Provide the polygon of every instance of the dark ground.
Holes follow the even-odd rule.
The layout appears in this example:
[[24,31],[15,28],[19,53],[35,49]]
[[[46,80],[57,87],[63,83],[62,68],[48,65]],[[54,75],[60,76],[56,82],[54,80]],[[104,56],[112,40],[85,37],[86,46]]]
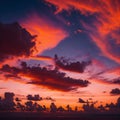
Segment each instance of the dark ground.
[[89,113],[43,113],[27,112],[0,112],[0,120],[120,120],[120,112],[119,114],[111,113],[112,114],[108,113],[110,114],[102,113],[99,114],[95,113],[97,114]]

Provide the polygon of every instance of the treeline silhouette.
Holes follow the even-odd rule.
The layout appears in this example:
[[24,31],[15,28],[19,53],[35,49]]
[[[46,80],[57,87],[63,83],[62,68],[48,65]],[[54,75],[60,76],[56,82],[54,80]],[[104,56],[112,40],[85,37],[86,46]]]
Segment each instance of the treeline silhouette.
[[38,104],[38,101],[43,100],[41,99],[43,98],[38,95],[33,95],[35,96],[29,95],[26,96],[27,100],[24,105],[19,98],[14,98],[15,94],[14,93],[6,92],[4,94],[4,98],[0,97],[0,111],[15,112],[36,112],[34,111],[39,112],[86,112],[91,113],[91,112],[95,113],[96,112],[100,113],[105,112],[120,113],[120,96],[117,100],[116,103],[113,103],[107,104],[103,106],[102,104],[97,107],[95,107],[96,102],[91,102],[87,101],[85,102],[81,102],[81,98],[79,98],[79,103],[83,103],[83,107],[82,105],[83,111],[79,110],[78,109],[77,105],[73,111],[72,107],[69,104],[65,106],[67,107],[65,108],[61,106],[57,107],[53,101],[51,100],[52,101],[49,108],[48,108],[44,105],[42,105]]

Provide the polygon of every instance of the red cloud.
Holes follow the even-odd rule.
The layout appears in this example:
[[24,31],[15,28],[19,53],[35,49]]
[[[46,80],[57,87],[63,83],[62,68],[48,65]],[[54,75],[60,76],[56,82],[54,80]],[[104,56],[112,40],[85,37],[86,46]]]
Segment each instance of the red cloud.
[[30,78],[30,81],[26,83],[31,84],[42,86],[46,88],[53,89],[51,90],[67,91],[75,90],[79,87],[87,87],[90,83],[89,81],[80,79],[76,79],[69,77],[67,77],[65,73],[60,72],[57,70],[56,69],[52,70],[48,70],[47,68],[43,67],[43,68],[39,66],[38,67],[32,66],[34,67],[28,67],[26,63],[24,62],[21,63],[21,68],[15,67],[11,67],[8,65],[4,65],[0,70],[0,72],[4,74],[5,77],[8,77],[8,74],[10,79],[10,77],[13,78],[17,78],[21,79],[22,82],[22,77],[26,77]]
[[[120,1],[118,0],[95,0],[97,1],[91,0],[65,0],[67,1],[61,0],[58,1],[54,0],[46,0],[47,2],[55,5],[57,9],[56,13],[60,12],[63,10],[71,11],[72,9],[80,11],[80,13],[86,16],[91,15],[91,14],[95,16],[95,20],[94,22],[89,24],[83,23],[83,26],[89,31],[89,35],[105,56],[118,63],[120,63],[120,54],[116,51],[120,51],[120,39],[119,41],[120,35]],[[115,50],[114,48],[119,48]]]
[[67,1],[61,0],[57,0],[59,1],[53,0],[46,0],[46,2],[50,3],[55,5],[57,10],[56,11],[55,13],[58,13],[64,10],[72,10],[73,8],[82,11],[80,12],[84,14],[87,13],[93,13],[98,11],[97,8],[94,7],[95,3],[94,5],[93,2],[89,0],[84,0],[86,1],[81,0],[77,1],[79,0],[65,0]]
[[117,68],[114,68],[108,71],[108,73],[112,73],[116,75],[120,75],[120,67],[115,67]]
[[62,30],[64,29],[58,26],[60,25],[56,25],[51,22],[51,21],[46,18],[39,17],[39,15],[35,14],[31,15],[28,19],[22,21],[21,24],[24,27],[32,34],[35,35],[33,34],[37,35],[36,42],[35,40],[36,44],[36,50],[34,50],[34,54],[37,55],[35,54],[41,53],[45,50],[53,48],[57,46],[60,41],[61,41],[68,36],[68,33],[64,30]]

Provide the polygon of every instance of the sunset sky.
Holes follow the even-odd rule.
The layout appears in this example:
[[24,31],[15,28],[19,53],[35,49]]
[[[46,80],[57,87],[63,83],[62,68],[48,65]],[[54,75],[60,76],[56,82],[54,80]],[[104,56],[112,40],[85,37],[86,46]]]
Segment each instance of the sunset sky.
[[[32,94],[39,94],[43,98],[50,97],[55,100],[56,105],[65,105],[69,104],[74,107],[75,106],[81,106],[81,102],[77,100],[80,98],[85,101],[89,100],[94,102],[97,101],[97,104],[103,104],[107,103],[116,102],[117,98],[120,97],[120,0],[0,0],[0,96],[3,96],[4,92],[14,92],[16,96],[19,96],[22,100],[26,99],[25,95]],[[51,101],[44,99],[39,103],[49,105]]]

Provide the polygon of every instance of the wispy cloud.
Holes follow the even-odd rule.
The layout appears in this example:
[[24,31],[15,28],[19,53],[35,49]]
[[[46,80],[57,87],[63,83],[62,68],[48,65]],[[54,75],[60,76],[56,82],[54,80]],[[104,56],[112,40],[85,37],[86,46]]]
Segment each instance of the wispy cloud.
[[119,42],[120,34],[120,13],[120,1],[118,0],[106,0],[108,1],[103,0],[99,0],[95,1],[91,0],[84,0],[86,1],[80,0],[71,0],[67,1],[61,0],[62,1],[50,0],[46,0],[46,2],[50,3],[56,6],[56,13],[63,12],[61,11],[65,10],[69,12],[72,10],[77,10],[82,14],[86,16],[94,16],[94,20],[89,24],[88,22],[88,24],[80,20],[85,29],[87,30],[89,35],[93,41],[98,47],[105,56],[114,61],[118,63],[120,63],[120,54],[117,52],[120,51],[120,40]]
[[55,47],[63,40],[68,36],[68,33],[60,26],[55,24],[50,20],[46,17],[41,16],[36,13],[35,13],[31,15],[30,14],[28,18],[24,19],[21,21],[21,25],[27,29],[32,35],[37,35],[37,37],[35,41],[36,45],[35,46],[36,48],[34,50],[34,55],[41,53],[46,50],[51,49]]

